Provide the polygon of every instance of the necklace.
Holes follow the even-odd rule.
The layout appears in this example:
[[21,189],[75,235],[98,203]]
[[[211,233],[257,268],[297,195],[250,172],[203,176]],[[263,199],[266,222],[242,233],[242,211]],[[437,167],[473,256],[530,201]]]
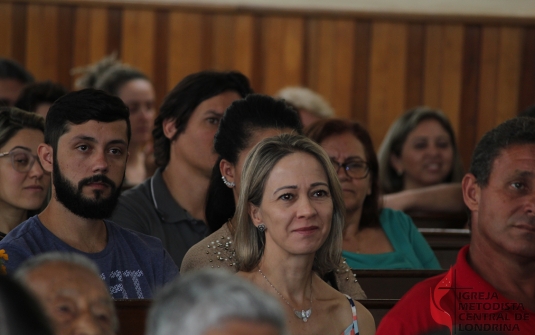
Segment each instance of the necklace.
[[312,311],[312,278],[311,276],[310,297],[310,308],[307,310],[303,310],[299,311],[294,308],[293,307],[274,286],[265,275],[261,270],[260,267],[258,270],[259,272],[267,282],[283,300],[294,312],[295,315],[304,322],[307,322],[311,315]]

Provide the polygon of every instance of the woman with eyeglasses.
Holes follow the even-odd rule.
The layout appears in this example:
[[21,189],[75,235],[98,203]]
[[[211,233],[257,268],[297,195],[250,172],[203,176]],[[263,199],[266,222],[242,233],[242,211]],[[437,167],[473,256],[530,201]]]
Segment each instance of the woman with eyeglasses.
[[29,213],[42,207],[47,196],[50,184],[50,175],[43,170],[36,155],[38,145],[44,141],[44,119],[39,115],[14,108],[5,107],[0,109],[0,240],[10,231],[20,223],[28,218]]
[[433,252],[410,218],[402,212],[381,207],[380,200],[378,176],[378,162],[369,133],[360,124],[351,121],[336,119],[320,120],[313,124],[305,131],[306,135],[322,146],[329,156],[341,183],[346,210],[345,217],[345,225],[343,233],[343,256],[351,268],[358,269],[440,269],[440,265]]

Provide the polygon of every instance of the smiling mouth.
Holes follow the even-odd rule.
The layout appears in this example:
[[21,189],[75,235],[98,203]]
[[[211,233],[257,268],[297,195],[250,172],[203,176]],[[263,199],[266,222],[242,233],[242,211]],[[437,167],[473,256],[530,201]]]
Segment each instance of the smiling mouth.
[[294,230],[294,232],[302,233],[306,233],[313,232],[319,229],[317,226],[308,226],[310,227],[305,227],[299,228]]

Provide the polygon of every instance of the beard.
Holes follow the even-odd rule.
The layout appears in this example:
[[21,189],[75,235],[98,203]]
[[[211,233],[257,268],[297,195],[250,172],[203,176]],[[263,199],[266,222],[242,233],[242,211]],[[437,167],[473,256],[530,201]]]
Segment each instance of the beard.
[[[55,188],[55,196],[56,200],[63,204],[67,209],[76,215],[86,219],[103,219],[108,218],[112,215],[113,211],[117,204],[121,189],[124,179],[124,175],[119,187],[110,179],[104,175],[100,174],[80,180],[77,186],[70,182],[61,172],[57,163],[57,159],[54,159],[53,166],[53,184]],[[110,195],[104,198],[102,190],[94,190],[94,199],[88,198],[82,194],[83,187],[95,182],[106,183],[110,188]]]

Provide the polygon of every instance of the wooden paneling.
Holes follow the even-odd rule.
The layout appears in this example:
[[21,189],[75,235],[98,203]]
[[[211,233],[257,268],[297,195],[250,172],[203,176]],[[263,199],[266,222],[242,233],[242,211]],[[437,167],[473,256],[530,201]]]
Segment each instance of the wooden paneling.
[[203,14],[194,14],[178,12],[172,12],[170,15],[169,37],[168,66],[168,87],[172,88],[184,77],[190,73],[199,71],[203,69],[203,40],[205,36],[203,28]]
[[121,46],[121,59],[126,63],[139,69],[152,78],[154,74],[154,64],[153,60],[155,50],[154,46],[155,36],[155,19],[156,15],[154,11],[132,10],[124,10],[122,18],[122,31],[129,33],[123,34]]
[[0,0],[0,29],[5,37],[0,40],[0,56],[13,58],[26,66],[39,80],[52,79],[72,88],[71,68],[90,64],[115,51],[121,60],[142,70],[154,81],[158,103],[185,75],[205,69],[238,70],[249,77],[254,88],[258,93],[273,94],[287,85],[304,85],[316,90],[330,102],[338,116],[355,119],[367,126],[377,148],[392,122],[407,109],[419,105],[442,109],[449,117],[457,134],[462,158],[467,166],[475,143],[487,131],[535,102],[535,21],[515,18],[492,20],[485,18],[416,16],[412,15],[381,15],[362,13],[339,15],[325,12],[248,9],[231,10],[217,7],[188,7],[177,5],[141,5],[116,3]]
[[59,81],[58,74],[58,55],[62,48],[59,31],[59,6],[45,5],[29,5],[27,14],[28,18],[26,46],[26,67],[33,73],[37,80],[42,80],[49,79],[55,81]]
[[12,56],[12,41],[14,24],[13,21],[13,4],[7,3],[0,3],[0,30],[2,33],[2,38],[0,38],[0,55],[8,56]]
[[404,109],[405,103],[406,64],[407,52],[407,25],[399,23],[383,22],[375,22],[372,27],[372,44],[371,49],[369,102],[368,119],[368,128],[374,144],[378,148],[384,136],[390,125]]
[[304,55],[305,26],[303,18],[285,17],[272,17],[262,18],[261,37],[261,43],[263,63],[262,73],[263,81],[263,86],[259,88],[262,92],[270,95],[274,94],[281,88],[288,86],[303,85]]

